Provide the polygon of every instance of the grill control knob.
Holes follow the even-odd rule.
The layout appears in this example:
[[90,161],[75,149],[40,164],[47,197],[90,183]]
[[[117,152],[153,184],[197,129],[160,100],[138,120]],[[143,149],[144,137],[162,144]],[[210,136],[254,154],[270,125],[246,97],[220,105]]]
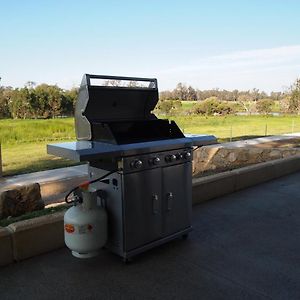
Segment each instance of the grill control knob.
[[177,160],[181,160],[183,157],[184,156],[180,153],[178,153],[177,155],[176,153],[176,158]]
[[137,159],[131,162],[131,167],[136,169],[140,169],[143,165],[143,162],[141,160]]
[[160,162],[160,158],[158,157],[154,157],[152,160],[152,164],[154,165],[158,165]]
[[183,155],[183,156],[185,159],[189,159],[191,157],[191,153],[189,152],[185,152]]
[[173,153],[173,155],[170,155],[166,156],[165,160],[168,162],[172,162],[176,161],[176,157]]

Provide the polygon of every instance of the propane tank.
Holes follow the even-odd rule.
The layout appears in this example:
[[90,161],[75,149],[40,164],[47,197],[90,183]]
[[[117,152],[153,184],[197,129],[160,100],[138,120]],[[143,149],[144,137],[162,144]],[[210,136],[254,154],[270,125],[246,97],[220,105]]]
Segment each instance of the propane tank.
[[107,236],[107,214],[105,209],[97,205],[97,191],[93,190],[89,187],[82,191],[82,203],[77,204],[66,211],[64,218],[64,231],[65,243],[72,252],[73,256],[80,258],[89,258],[98,255],[100,249],[106,244]]

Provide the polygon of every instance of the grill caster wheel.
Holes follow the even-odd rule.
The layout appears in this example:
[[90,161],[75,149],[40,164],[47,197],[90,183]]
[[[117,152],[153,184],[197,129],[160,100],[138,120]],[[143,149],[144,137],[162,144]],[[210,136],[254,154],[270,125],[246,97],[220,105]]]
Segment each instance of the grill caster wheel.
[[190,235],[187,233],[188,234],[183,234],[182,237],[185,241],[188,237]]

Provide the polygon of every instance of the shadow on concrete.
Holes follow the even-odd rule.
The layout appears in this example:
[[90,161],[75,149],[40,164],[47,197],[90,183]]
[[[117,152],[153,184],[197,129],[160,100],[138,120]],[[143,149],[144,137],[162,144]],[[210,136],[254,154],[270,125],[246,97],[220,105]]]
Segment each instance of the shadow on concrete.
[[124,264],[121,259],[105,250],[97,257],[89,260],[79,260],[73,257],[67,249],[60,250],[5,267],[0,270],[0,290],[1,300],[12,299],[163,299],[300,299],[300,196],[299,192],[300,172],[294,174],[213,200],[193,207],[193,222],[194,230],[187,240],[176,240],[139,256],[130,264]]

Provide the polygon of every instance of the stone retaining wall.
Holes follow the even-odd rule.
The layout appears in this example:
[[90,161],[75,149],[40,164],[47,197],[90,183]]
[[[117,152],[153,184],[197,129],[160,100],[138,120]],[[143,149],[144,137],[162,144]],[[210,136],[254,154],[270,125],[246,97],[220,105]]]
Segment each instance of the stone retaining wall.
[[2,177],[2,160],[1,147],[1,143],[0,145],[0,177]]
[[223,144],[217,145],[204,146],[198,149],[194,152],[193,171],[193,175],[199,175],[206,172],[215,171],[225,171],[249,165],[255,164],[272,160],[277,159],[290,157],[295,155],[300,154],[300,149],[296,148],[270,148],[248,147],[233,147],[228,143],[225,147]]
[[[14,223],[4,228],[0,226],[0,266],[24,259],[50,251],[64,247],[63,216],[65,212],[59,212],[52,214]],[[282,176],[295,172],[300,171],[300,155],[288,158],[276,160],[242,168],[232,171],[225,172],[215,175],[194,179],[192,192],[193,198],[193,205],[230,193]]]

